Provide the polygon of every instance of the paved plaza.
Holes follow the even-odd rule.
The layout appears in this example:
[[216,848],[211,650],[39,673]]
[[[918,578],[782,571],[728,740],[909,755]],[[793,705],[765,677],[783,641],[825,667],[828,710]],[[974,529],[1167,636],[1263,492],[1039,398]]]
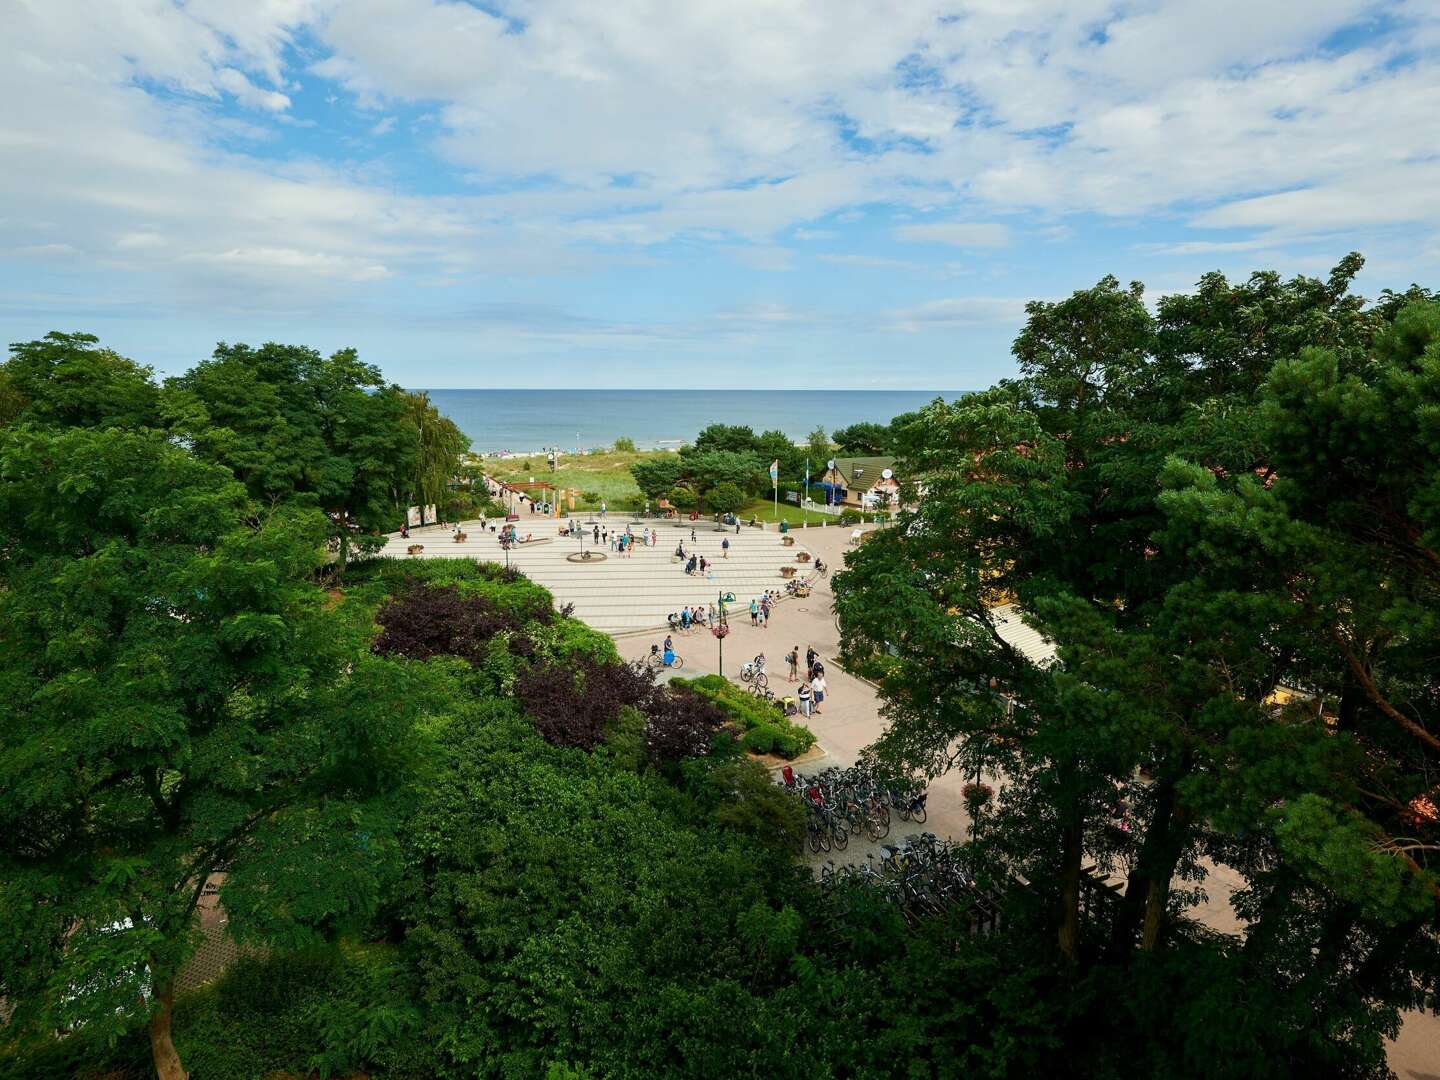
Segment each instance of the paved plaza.
[[[813,563],[799,563],[797,553],[808,552],[804,530],[793,530],[794,546],[785,546],[777,531],[747,527],[718,530],[713,522],[634,521],[627,517],[575,519],[586,523],[585,550],[597,553],[589,563],[569,560],[581,551],[581,540],[560,535],[560,521],[525,514],[515,523],[519,537],[533,536],[532,542],[517,544],[510,550],[509,563],[552,592],[558,604],[573,603],[575,615],[597,629],[619,634],[665,627],[667,615],[684,607],[707,606],[723,593],[734,593],[732,619],[767,589],[785,590],[781,567],[796,567],[796,578],[814,579]],[[497,534],[470,521],[461,525],[468,539],[456,544],[450,527],[429,526],[412,529],[409,540],[393,533],[381,554],[405,559],[410,545],[422,544],[425,551],[413,558],[462,558],[505,563]],[[604,529],[658,530],[659,542],[623,557],[605,542],[593,542],[594,526]],[[674,552],[682,542],[687,555],[697,553],[713,563],[705,575],[687,575]],[[730,541],[728,559],[721,552],[724,539]]]

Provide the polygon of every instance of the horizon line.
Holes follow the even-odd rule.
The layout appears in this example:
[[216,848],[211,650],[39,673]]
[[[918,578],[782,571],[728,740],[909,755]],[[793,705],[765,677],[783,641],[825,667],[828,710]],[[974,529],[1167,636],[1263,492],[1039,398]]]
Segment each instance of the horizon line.
[[[798,390],[794,386],[771,387],[542,387],[448,386],[435,386],[427,387],[413,386],[404,388],[413,392],[425,392],[437,390],[487,390],[561,392],[578,391],[599,392],[731,392],[770,393]],[[797,388],[809,393],[820,392],[868,393],[885,392],[912,393],[972,393],[977,391],[969,389],[953,389],[947,390],[922,387],[825,387],[821,388]]]

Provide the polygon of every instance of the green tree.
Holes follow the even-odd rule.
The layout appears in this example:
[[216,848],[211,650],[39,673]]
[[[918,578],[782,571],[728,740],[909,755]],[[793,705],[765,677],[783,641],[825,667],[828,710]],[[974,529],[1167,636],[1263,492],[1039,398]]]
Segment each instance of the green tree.
[[737,453],[749,452],[756,449],[756,437],[752,428],[744,425],[728,425],[721,423],[712,423],[699,433],[693,446],[694,450],[703,452],[714,451],[723,451]]
[[228,467],[256,500],[265,503],[293,502],[322,509],[329,516],[331,543],[343,561],[355,540],[371,548],[381,542],[378,531],[392,528],[424,480],[434,503],[438,451],[443,444],[456,454],[464,448],[441,426],[427,433],[424,451],[432,457],[428,470],[420,467],[423,422],[431,415],[397,387],[385,385],[377,368],[361,362],[353,350],[342,350],[326,358],[309,348],[270,343],[259,347],[220,344],[213,357],[165,384],[164,406],[173,431],[203,458]]
[[636,453],[636,446],[634,440],[629,437],[620,437],[615,440],[613,444],[613,450],[618,453]]
[[753,452],[717,451],[690,451],[681,454],[685,478],[698,490],[707,490],[725,483],[730,483],[752,492],[758,490],[765,466]]
[[672,454],[663,454],[641,459],[631,464],[630,472],[641,492],[652,500],[665,496],[682,478],[682,468],[680,458]]
[[383,798],[398,773],[414,710],[411,678],[391,663],[367,656],[369,621],[332,608],[314,580],[326,531],[319,513],[284,509],[255,516],[243,488],[223,468],[199,461],[158,433],[87,430],[44,432],[20,428],[0,435],[0,639],[0,685],[8,701],[0,730],[0,993],[14,1010],[10,1030],[114,1032],[147,1015],[154,1064],[162,1080],[184,1076],[170,1029],[176,975],[193,949],[195,905],[214,873],[227,873],[221,893],[233,933],[291,946],[357,916],[375,903],[388,862],[390,817]]
[[738,486],[732,483],[727,482],[718,485],[705,494],[705,505],[712,512],[725,514],[738,512],[748,500],[746,493]]
[[452,481],[458,477],[461,456],[469,449],[469,441],[452,421],[440,414],[430,402],[427,394],[419,392],[406,395],[416,440],[414,493],[421,510],[421,524],[424,524],[424,510],[427,504],[441,505],[447,497]]
[[[1178,978],[1177,953],[1270,1002],[1282,1055],[1321,1054],[1336,1075],[1365,1075],[1382,1054],[1379,1036],[1435,970],[1435,882],[1415,808],[1432,788],[1428,710],[1440,693],[1411,648],[1435,636],[1427,497],[1437,459],[1418,417],[1431,410],[1433,312],[1389,304],[1381,315],[1347,293],[1359,259],[1346,259],[1325,282],[1260,275],[1235,285],[1213,275],[1201,283],[1206,302],[1164,297],[1151,319],[1137,284],[1123,290],[1112,277],[1057,303],[1034,302],[1015,347],[1022,378],[951,404],[934,403],[899,428],[904,473],[925,485],[920,507],[850,556],[835,584],[847,655],[882,678],[891,725],[878,752],[928,770],[1000,768],[1008,781],[986,827],[985,848],[1025,874],[1046,902],[1035,918],[1081,979]],[[1186,939],[1186,883],[1203,875],[1202,855],[1228,863],[1247,882],[1236,901],[1244,947],[1204,956],[1203,939]],[[1031,664],[1002,634],[994,605],[1010,599],[1058,648],[1057,664]],[[1127,888],[1110,910],[1081,904],[1085,861],[1123,869]],[[1315,1007],[1343,1037],[1319,1047],[1305,1043]],[[1283,684],[1320,692],[1285,706],[1272,693]],[[1339,702],[1339,730],[1320,715],[1319,700]]]
[[98,345],[98,338],[89,334],[52,331],[40,340],[10,345],[10,359],[0,367],[0,423],[25,421],[63,427],[125,427],[158,426],[158,393],[151,370]]
[[817,426],[808,436],[808,452],[813,462],[824,462],[829,458],[832,448],[830,438],[822,427]]
[[763,432],[756,440],[755,450],[763,471],[771,461],[778,461],[780,478],[798,478],[803,475],[805,456],[804,448],[796,445],[792,439],[783,432],[776,430]]
[[836,430],[833,434],[833,439],[842,453],[861,456],[885,454],[893,447],[889,425],[871,422],[860,422]]

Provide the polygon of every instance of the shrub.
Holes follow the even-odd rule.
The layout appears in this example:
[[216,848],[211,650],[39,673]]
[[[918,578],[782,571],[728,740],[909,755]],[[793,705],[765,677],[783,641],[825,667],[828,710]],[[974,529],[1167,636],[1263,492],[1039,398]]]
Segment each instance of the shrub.
[[648,719],[646,730],[646,745],[651,760],[657,763],[677,761],[684,758],[702,756],[708,753],[717,731],[727,724],[726,713],[706,697],[686,689],[657,689],[642,705]]
[[641,666],[605,663],[579,656],[566,665],[545,663],[536,665],[518,676],[515,683],[515,693],[523,709],[532,719],[539,734],[553,745],[593,750],[616,719],[622,706],[644,704],[655,691],[655,673]]
[[845,525],[857,524],[863,522],[864,516],[861,511],[850,508],[845,508],[839,515],[838,520],[840,524]]
[[636,446],[634,440],[629,437],[621,437],[616,439],[613,444],[613,452],[621,452],[632,453],[636,452]]
[[760,724],[747,731],[741,741],[743,747],[753,753],[764,754],[770,753],[775,749],[777,742],[784,734],[773,724]]

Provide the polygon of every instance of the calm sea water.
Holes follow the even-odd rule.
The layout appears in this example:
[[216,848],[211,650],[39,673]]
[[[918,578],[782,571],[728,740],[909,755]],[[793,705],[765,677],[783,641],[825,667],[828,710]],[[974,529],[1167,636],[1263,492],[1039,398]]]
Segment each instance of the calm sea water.
[[921,407],[938,396],[951,400],[962,394],[958,391],[819,390],[771,391],[743,390],[648,390],[430,389],[431,402],[470,436],[475,452],[530,451],[551,447],[567,449],[609,446],[618,437],[631,437],[639,447],[672,446],[692,439],[711,422],[748,425],[758,432],[777,429],[802,442],[817,425],[828,431],[860,421],[888,422],[894,415]]

